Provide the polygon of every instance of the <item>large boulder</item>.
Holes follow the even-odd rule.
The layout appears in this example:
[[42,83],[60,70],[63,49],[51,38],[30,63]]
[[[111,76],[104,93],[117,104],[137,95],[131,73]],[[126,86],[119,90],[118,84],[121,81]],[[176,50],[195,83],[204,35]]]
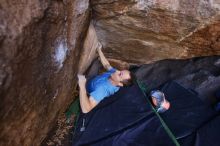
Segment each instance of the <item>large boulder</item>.
[[60,112],[63,112],[73,99],[73,93],[76,83],[76,76],[80,56],[80,52],[83,45],[83,41],[89,24],[89,0],[77,0],[73,1],[69,0],[49,0],[45,1],[39,0],[15,0],[10,1],[4,0],[0,2],[0,92],[0,96],[1,100],[0,105],[0,145],[9,146],[35,146],[40,145],[41,141],[45,138],[47,133],[54,125]]
[[95,26],[98,38],[104,46],[106,55],[110,58],[127,61],[133,63],[147,63],[158,60],[171,58],[175,59],[196,57],[197,56],[220,55],[220,42],[219,38],[220,34],[220,5],[218,0],[138,0],[92,0],[93,18],[95,21]]

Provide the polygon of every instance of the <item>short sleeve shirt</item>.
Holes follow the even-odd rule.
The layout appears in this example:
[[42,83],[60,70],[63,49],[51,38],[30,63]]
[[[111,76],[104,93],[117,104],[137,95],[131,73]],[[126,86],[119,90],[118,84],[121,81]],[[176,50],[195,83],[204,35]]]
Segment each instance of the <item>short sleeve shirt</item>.
[[118,91],[120,87],[113,85],[112,84],[109,79],[110,75],[116,71],[116,69],[114,68],[112,68],[110,69],[106,72],[102,74],[97,76],[91,80],[87,83],[87,91],[89,92],[90,96],[92,96],[96,102],[99,102],[104,99],[104,98],[109,96],[113,94]]

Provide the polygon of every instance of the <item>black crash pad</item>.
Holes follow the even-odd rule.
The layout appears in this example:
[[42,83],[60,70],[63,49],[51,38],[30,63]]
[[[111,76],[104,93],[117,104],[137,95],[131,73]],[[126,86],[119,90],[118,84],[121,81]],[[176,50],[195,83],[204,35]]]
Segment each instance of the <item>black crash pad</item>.
[[[123,146],[131,145],[132,146],[173,146],[175,145],[164,129],[158,117],[153,111],[146,98],[136,83],[134,86],[121,88],[117,93],[112,96],[106,98],[102,101],[89,113],[80,115],[73,139],[73,146],[83,145],[90,146],[108,145]],[[203,103],[198,97],[198,95],[184,88],[180,85],[174,82],[170,82],[161,88],[161,89],[171,103],[171,109],[161,115],[164,120],[173,133],[180,141],[180,142],[192,144],[194,139],[192,136],[198,128],[202,126],[215,116],[216,112],[210,107]],[[80,132],[83,124],[83,120],[84,118],[85,130]]]
[[177,139],[188,136],[189,135],[194,132],[205,123],[209,121],[211,119],[217,114],[215,110],[207,104],[202,101],[198,96],[200,95],[195,92],[195,91],[187,89],[177,83],[173,81],[174,82],[170,82],[163,86],[161,90],[165,93],[167,99],[170,101],[171,105],[170,109],[166,112],[162,114],[161,115],[165,122],[171,130],[176,137]]
[[[152,110],[145,97],[139,87],[136,84],[131,87],[121,88],[117,93],[110,97],[106,98],[102,101],[90,112],[86,114],[81,114],[78,123],[73,140],[73,146],[84,145],[88,146],[95,145],[95,146],[102,145],[119,145],[121,146],[126,145],[139,146],[143,145],[154,146],[161,146],[165,144],[170,146],[174,145],[172,141],[167,134],[156,115]],[[85,131],[81,132],[80,129],[83,123],[83,117],[85,120]]]

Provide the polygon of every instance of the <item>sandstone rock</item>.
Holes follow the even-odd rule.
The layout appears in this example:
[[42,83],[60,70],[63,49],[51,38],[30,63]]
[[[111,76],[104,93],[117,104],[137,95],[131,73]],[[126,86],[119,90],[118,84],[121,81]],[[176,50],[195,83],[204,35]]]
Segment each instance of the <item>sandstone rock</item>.
[[92,0],[93,16],[95,23],[95,27],[97,31],[97,35],[104,47],[108,57],[113,59],[122,60],[133,63],[147,63],[158,60],[171,58],[175,59],[182,58],[189,58],[197,56],[220,55],[219,40],[220,33],[219,29],[220,23],[220,5],[218,0],[197,0],[195,1],[187,0],[115,0]]
[[80,56],[82,57],[80,57],[78,73],[83,74],[84,74],[95,58],[98,55],[96,50],[99,45],[99,43],[98,39],[96,35],[96,30],[94,28],[93,23],[90,23],[89,29],[88,29],[86,37],[84,42],[83,49],[81,52]]
[[0,95],[1,99],[0,106],[0,145],[9,146],[21,146],[40,145],[41,141],[45,138],[47,133],[55,124],[60,112],[63,112],[73,99],[72,95],[76,84],[76,75],[79,61],[80,53],[87,28],[89,24],[89,0],[79,0],[73,1],[67,0],[63,1],[57,0],[50,0],[46,1],[38,0],[34,0],[10,1],[4,0],[0,2],[0,88]]

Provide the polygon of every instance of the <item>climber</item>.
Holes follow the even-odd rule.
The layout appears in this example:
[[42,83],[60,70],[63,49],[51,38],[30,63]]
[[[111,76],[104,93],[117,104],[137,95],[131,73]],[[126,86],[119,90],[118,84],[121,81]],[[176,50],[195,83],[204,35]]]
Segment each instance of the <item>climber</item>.
[[[129,86],[133,84],[133,74],[128,70],[118,70],[112,67],[108,61],[105,57],[101,49],[103,45],[99,44],[99,46],[97,49],[101,62],[103,66],[103,67],[108,71],[104,73],[95,77],[87,82],[87,80],[84,75],[82,75],[78,74],[78,80],[79,90],[80,105],[83,113],[87,113],[93,109],[98,103],[106,97],[112,95],[120,89],[120,87],[127,86]],[[89,96],[86,96],[88,92]]]

